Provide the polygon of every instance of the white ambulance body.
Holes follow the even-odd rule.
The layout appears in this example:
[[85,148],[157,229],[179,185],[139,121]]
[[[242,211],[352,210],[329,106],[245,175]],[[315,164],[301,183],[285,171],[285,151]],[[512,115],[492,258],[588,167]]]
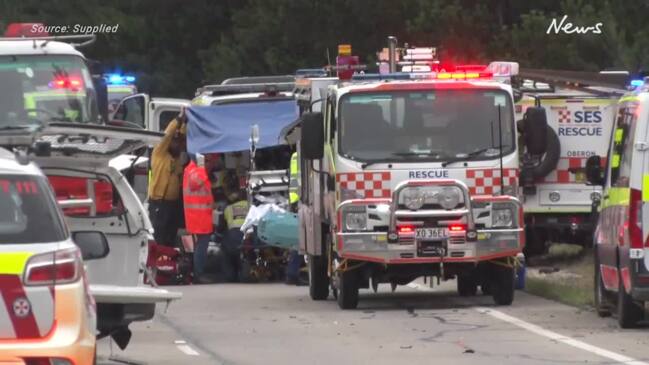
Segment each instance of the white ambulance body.
[[617,100],[615,96],[597,96],[578,91],[564,89],[548,94],[526,95],[516,105],[516,120],[521,120],[527,108],[538,103],[546,110],[548,125],[552,130],[548,137],[548,150],[545,158],[551,159],[536,173],[532,184],[521,182],[527,234],[527,247],[530,252],[542,251],[546,241],[574,241],[582,244],[590,242],[594,222],[591,214],[593,201],[601,197],[601,188],[587,183],[585,173],[586,160],[591,156],[606,156],[608,143],[611,134]]

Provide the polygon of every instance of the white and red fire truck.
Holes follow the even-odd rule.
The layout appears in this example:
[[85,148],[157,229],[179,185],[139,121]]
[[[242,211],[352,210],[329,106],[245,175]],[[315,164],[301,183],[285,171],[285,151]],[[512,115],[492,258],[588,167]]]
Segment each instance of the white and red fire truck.
[[[378,284],[405,285],[420,277],[436,277],[442,280],[457,278],[458,292],[463,295],[473,295],[481,284],[483,292],[491,292],[496,303],[502,305],[512,304],[514,293],[514,259],[524,246],[522,205],[517,197],[519,158],[512,89],[509,84],[496,80],[509,80],[518,70],[517,63],[497,62],[482,69],[459,67],[453,72],[400,73],[379,75],[355,75],[353,80],[336,80],[322,96],[321,112],[307,112],[316,99],[308,97],[310,90],[300,90],[298,82],[296,93],[303,109],[298,146],[301,163],[301,179],[299,211],[301,249],[307,253],[310,282],[310,296],[315,300],[326,300],[331,288],[341,309],[356,308],[360,288],[377,288]],[[527,149],[537,154],[544,153],[546,120],[542,108],[530,107],[526,115]]]

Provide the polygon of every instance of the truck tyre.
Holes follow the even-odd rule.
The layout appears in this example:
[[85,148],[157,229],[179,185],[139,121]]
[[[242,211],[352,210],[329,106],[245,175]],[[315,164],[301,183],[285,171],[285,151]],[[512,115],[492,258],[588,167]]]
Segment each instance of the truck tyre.
[[530,226],[525,228],[526,239],[526,243],[524,249],[524,253],[526,257],[531,257],[544,254],[546,251],[546,243],[548,239],[548,234],[547,229],[539,227]]
[[496,305],[511,305],[514,299],[515,285],[515,277],[514,269],[511,267],[507,267],[494,264],[492,266],[492,281],[491,285],[492,297]]
[[326,300],[329,295],[329,280],[327,272],[326,257],[322,255],[320,256],[308,255],[308,262],[309,286],[309,293],[312,300]]
[[557,134],[554,129],[547,125],[547,147],[545,155],[542,158],[540,164],[532,168],[531,173],[535,179],[542,178],[546,176],[555,169],[558,163],[560,156],[561,149],[560,142]]
[[466,297],[471,296],[475,296],[477,292],[477,282],[473,275],[458,275],[456,281],[457,279],[457,289],[460,296]]
[[635,302],[631,296],[626,293],[621,275],[620,276],[619,281],[617,310],[619,327],[626,329],[637,327],[639,321],[643,320],[644,314],[644,307],[639,305],[639,303]]
[[338,291],[337,302],[341,309],[355,309],[358,304],[359,286],[358,273],[353,270],[341,272],[337,276],[337,287]]
[[605,288],[602,281],[600,268],[596,250],[595,251],[595,263],[594,288],[595,286],[594,297],[595,308],[599,317],[608,317],[611,315],[611,311],[610,294]]

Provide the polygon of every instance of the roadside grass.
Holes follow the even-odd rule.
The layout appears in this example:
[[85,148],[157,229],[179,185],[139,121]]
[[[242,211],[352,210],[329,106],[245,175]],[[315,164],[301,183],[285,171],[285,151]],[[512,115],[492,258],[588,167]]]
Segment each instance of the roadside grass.
[[594,284],[593,257],[592,250],[577,245],[555,244],[550,247],[548,254],[540,259],[538,264],[531,265],[527,270],[526,285],[525,290],[529,293],[577,307],[593,307]]

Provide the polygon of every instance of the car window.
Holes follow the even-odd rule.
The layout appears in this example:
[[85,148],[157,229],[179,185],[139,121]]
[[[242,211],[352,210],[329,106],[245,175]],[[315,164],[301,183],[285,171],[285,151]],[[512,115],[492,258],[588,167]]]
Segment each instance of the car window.
[[113,117],[114,119],[119,120],[130,122],[138,125],[144,128],[145,127],[144,114],[144,97],[140,96],[137,96],[122,100],[124,101],[121,104]]
[[160,113],[159,120],[159,131],[165,131],[168,125],[179,113],[179,111],[176,111],[171,110],[167,111],[163,111]]
[[637,121],[636,111],[637,106],[630,105],[620,108],[617,116],[613,139],[613,151],[610,164],[611,168],[611,186],[627,187],[630,179],[633,153],[633,143]]
[[123,211],[121,201],[112,184],[109,180],[100,177],[94,178],[63,176],[48,175],[48,179],[55,193],[57,200],[61,201],[66,200],[76,200],[91,199],[94,204],[64,208],[63,211],[66,216],[83,217],[120,215]]
[[0,244],[15,244],[53,242],[61,241],[66,238],[66,232],[55,202],[44,178],[37,176],[11,175],[0,175]]

